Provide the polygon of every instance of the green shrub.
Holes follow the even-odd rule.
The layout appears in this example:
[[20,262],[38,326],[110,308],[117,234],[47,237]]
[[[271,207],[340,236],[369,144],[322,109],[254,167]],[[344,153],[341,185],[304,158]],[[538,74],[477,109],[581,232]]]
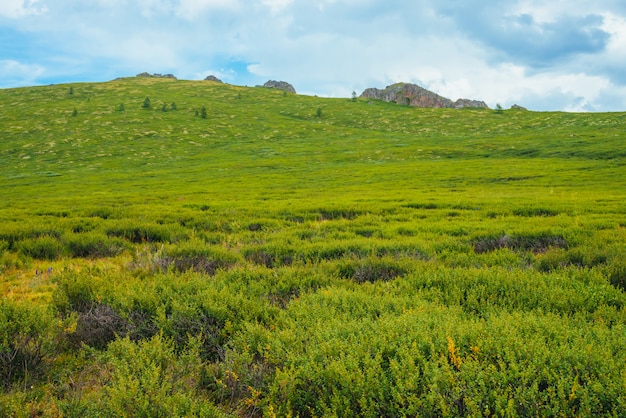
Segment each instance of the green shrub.
[[90,217],[94,217],[104,219],[104,220],[112,218],[114,214],[114,212],[111,208],[105,207],[100,207],[89,210],[86,215],[86,216]]
[[569,266],[586,267],[591,268],[605,263],[608,258],[605,254],[593,250],[588,248],[576,248],[568,250],[561,248],[551,248],[544,253],[537,257],[535,265],[538,270],[546,272]]
[[513,214],[517,216],[526,217],[548,217],[557,216],[559,213],[559,211],[547,208],[531,207],[526,207],[522,208],[518,208],[513,210]]
[[0,384],[4,390],[10,389],[13,384],[18,383],[25,387],[29,386],[40,378],[46,371],[49,361],[56,353],[57,346],[54,338],[56,331],[56,322],[47,309],[39,306],[33,306],[7,300],[1,300],[0,305]]
[[181,351],[189,342],[190,337],[198,338],[199,343],[198,352],[201,357],[206,360],[215,361],[222,360],[224,356],[224,346],[226,342],[225,334],[222,332],[225,322],[225,318],[218,313],[199,307],[180,306],[180,304],[175,304],[164,323],[160,324],[164,335],[172,340],[176,347],[177,351]]
[[190,270],[211,275],[215,274],[219,270],[231,268],[239,261],[238,257],[224,248],[216,246],[210,246],[198,241],[191,241],[179,245],[167,247],[160,261],[162,269],[166,269],[171,268],[176,271],[181,272]]
[[107,416],[130,417],[201,416],[223,416],[213,404],[201,398],[198,388],[203,367],[199,357],[197,340],[192,340],[187,349],[178,355],[171,340],[157,334],[149,340],[134,342],[127,338],[117,340],[110,344],[105,357],[110,373],[110,377],[103,391],[92,405],[86,405],[90,413]]
[[550,248],[568,248],[568,244],[565,238],[560,235],[555,235],[548,233],[531,233],[527,234],[488,236],[476,238],[473,243],[475,253],[483,253],[503,248],[507,248],[513,250],[529,251],[535,253],[541,253],[546,251]]
[[42,237],[31,239],[27,239],[20,241],[17,245],[19,252],[26,256],[41,260],[55,260],[61,257],[63,251],[63,247],[59,239],[51,236],[42,236]]
[[122,221],[108,227],[106,231],[109,236],[122,238],[134,243],[161,242],[175,242],[180,240],[186,238],[186,233],[179,225],[163,225],[139,224],[133,221]]
[[88,275],[83,275],[79,273],[68,271],[64,271],[55,277],[56,286],[52,295],[52,306],[61,316],[66,317],[70,316],[74,312],[88,312],[97,300],[95,289],[96,285],[95,281]]
[[431,210],[440,208],[440,205],[439,205],[435,203],[406,203],[408,204],[403,204],[402,207],[404,207],[414,209],[426,209]]
[[551,271],[567,266],[569,263],[568,257],[568,253],[566,250],[559,248],[555,249],[549,250],[542,255],[537,257],[535,263],[536,268],[540,271],[545,272]]
[[0,240],[5,241],[8,245],[7,249],[15,251],[19,249],[18,247],[21,240],[34,239],[48,237],[59,239],[63,235],[61,231],[55,228],[44,227],[27,224],[23,224],[18,222],[12,223],[0,223]]
[[78,348],[83,344],[99,349],[105,349],[110,342],[115,340],[119,336],[127,336],[129,327],[127,321],[116,311],[105,303],[94,303],[86,310],[82,310],[78,312],[75,330],[68,335],[69,340]]
[[353,209],[335,209],[323,208],[319,210],[319,220],[331,220],[344,219],[353,220],[358,216],[363,215],[361,211]]
[[358,283],[382,281],[389,281],[408,272],[407,268],[397,260],[389,258],[365,258],[367,259],[350,260],[339,263],[338,272],[339,277],[352,279]]
[[607,268],[608,272],[608,277],[611,284],[616,287],[622,289],[620,290],[626,291],[626,261],[623,259],[619,259],[612,262]]
[[80,219],[76,222],[75,222],[71,228],[72,233],[81,233],[90,232],[97,228],[97,222],[93,220],[89,219]]
[[129,249],[129,245],[121,239],[108,237],[98,234],[80,234],[68,236],[64,240],[67,248],[71,256],[81,258],[95,258],[114,257]]
[[21,254],[5,251],[0,253],[0,273],[13,269],[21,269],[26,267],[29,263],[26,257]]
[[249,261],[255,264],[262,265],[271,268],[290,265],[295,261],[296,255],[296,251],[292,248],[280,245],[266,245],[250,248],[246,248],[243,252],[244,257]]

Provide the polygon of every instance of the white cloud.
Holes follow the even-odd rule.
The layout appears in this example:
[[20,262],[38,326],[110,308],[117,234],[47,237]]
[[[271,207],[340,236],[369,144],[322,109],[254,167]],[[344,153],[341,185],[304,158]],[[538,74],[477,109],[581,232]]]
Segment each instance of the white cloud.
[[24,64],[14,60],[0,60],[0,86],[1,88],[9,87],[35,85],[37,78],[44,74],[45,70],[42,66],[36,65]]
[[275,14],[280,12],[285,9],[293,3],[293,0],[262,0],[261,3],[265,6],[269,8],[272,14]]
[[489,4],[481,0],[393,0],[111,0],[76,1],[58,0],[0,0],[0,16],[9,17],[0,54],[7,62],[32,63],[31,73],[50,81],[65,73],[65,81],[73,81],[74,76],[95,81],[144,71],[172,73],[180,77],[203,78],[210,73],[234,84],[257,84],[271,78],[291,82],[300,93],[345,97],[369,87],[383,87],[397,81],[414,82],[452,99],[465,98],[484,100],[490,105],[515,103],[540,110],[555,109],[626,109],[626,101],[615,94],[626,87],[626,73],[622,70],[626,59],[626,8],[620,0],[554,0],[514,0]]
[[611,37],[607,47],[607,52],[612,56],[616,55],[622,58],[626,57],[626,18],[610,13],[604,13],[604,20],[603,29],[609,33]]
[[207,11],[214,10],[231,11],[235,11],[239,10],[241,6],[239,0],[180,0],[178,5],[175,10],[177,16],[182,17],[188,20],[195,20]]
[[47,9],[43,6],[38,6],[39,0],[3,0],[0,4],[0,16],[2,16],[15,19],[29,15],[35,15],[45,13]]

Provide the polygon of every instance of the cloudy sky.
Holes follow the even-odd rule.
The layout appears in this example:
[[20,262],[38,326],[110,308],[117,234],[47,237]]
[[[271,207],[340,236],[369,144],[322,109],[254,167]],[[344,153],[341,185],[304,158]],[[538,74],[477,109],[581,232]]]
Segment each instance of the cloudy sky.
[[399,81],[416,83],[453,100],[460,98],[484,99],[492,108],[497,104],[508,107],[516,103],[534,110],[595,111],[626,111],[626,0],[518,0],[496,1],[474,0],[0,0],[0,88],[78,81],[105,81],[142,72],[171,73],[182,79],[202,79],[211,73],[228,83],[253,86],[271,79],[289,81],[299,93],[331,97],[350,97],[353,90],[360,94],[366,87],[383,87]]

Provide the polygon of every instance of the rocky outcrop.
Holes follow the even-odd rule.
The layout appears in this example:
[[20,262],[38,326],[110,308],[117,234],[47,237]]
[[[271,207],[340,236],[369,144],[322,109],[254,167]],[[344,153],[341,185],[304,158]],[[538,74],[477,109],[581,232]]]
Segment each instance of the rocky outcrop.
[[489,108],[484,102],[480,101],[465,99],[460,99],[455,102],[417,85],[408,83],[397,83],[387,87],[382,90],[375,88],[368,88],[361,94],[360,98],[382,100],[388,102],[394,102],[399,104],[425,108]]
[[149,78],[163,78],[172,79],[176,80],[177,79],[174,75],[170,74],[165,74],[165,75],[157,73],[151,74],[150,74],[146,72],[142,72],[144,73],[137,74],[136,77]]
[[512,105],[510,109],[512,110],[516,110],[527,111],[527,109],[526,108],[516,104],[515,104],[513,105]]
[[396,83],[382,90],[375,88],[368,88],[361,94],[361,98],[382,100],[388,102],[394,102],[398,104],[408,105],[418,107],[448,108],[453,107],[453,102],[446,98],[438,95],[415,84],[400,83]]
[[268,88],[272,88],[292,93],[296,93],[296,91],[294,87],[289,83],[283,81],[279,81],[269,80],[262,87]]
[[207,81],[211,81],[219,83],[224,83],[221,80],[213,75],[209,75],[203,80]]
[[487,104],[483,101],[474,100],[466,99],[459,99],[454,103],[453,107],[458,109],[465,108],[483,108],[487,109],[489,108]]

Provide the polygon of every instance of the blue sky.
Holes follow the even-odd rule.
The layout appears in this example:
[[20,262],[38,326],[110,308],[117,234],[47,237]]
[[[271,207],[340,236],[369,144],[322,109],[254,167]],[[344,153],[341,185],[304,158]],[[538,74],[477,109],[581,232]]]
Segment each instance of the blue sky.
[[330,97],[350,97],[353,90],[360,94],[366,87],[384,87],[395,82],[413,82],[454,100],[461,98],[484,100],[492,107],[519,104],[533,110],[596,111],[626,111],[626,2],[622,0],[511,0],[495,2],[480,0],[0,0],[0,88],[80,81],[105,81],[142,72],[171,73],[182,79],[201,79],[211,74],[233,85],[259,85],[270,79],[289,81],[299,93]]

